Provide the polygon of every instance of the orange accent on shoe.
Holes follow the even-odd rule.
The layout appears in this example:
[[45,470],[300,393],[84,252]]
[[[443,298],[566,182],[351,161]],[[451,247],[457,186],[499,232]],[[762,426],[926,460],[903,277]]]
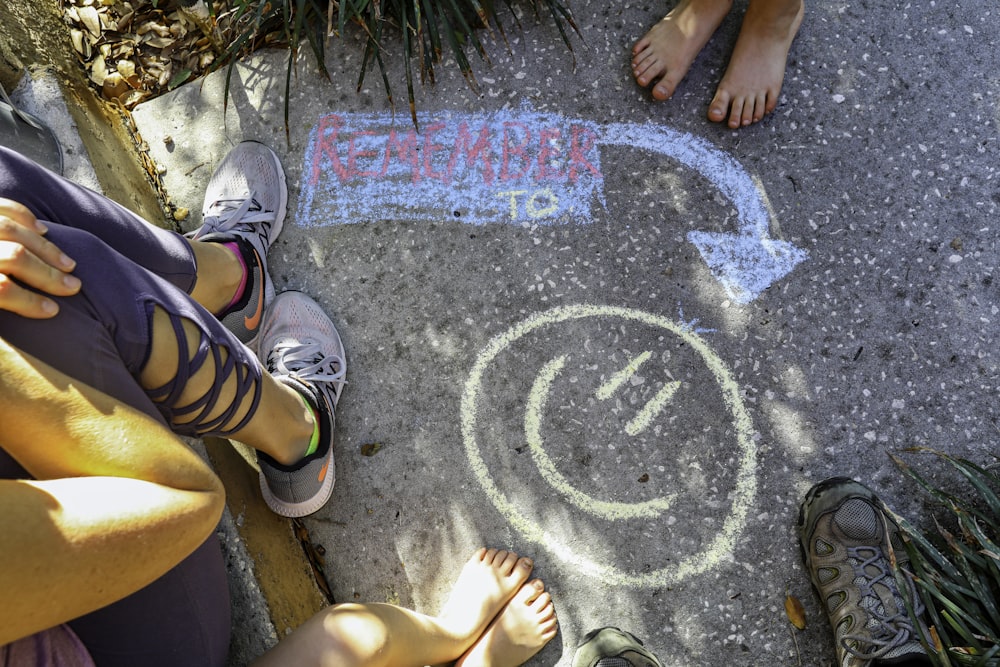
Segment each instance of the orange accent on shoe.
[[323,482],[325,478],[329,468],[329,461],[326,461],[320,471],[318,477],[318,481]]

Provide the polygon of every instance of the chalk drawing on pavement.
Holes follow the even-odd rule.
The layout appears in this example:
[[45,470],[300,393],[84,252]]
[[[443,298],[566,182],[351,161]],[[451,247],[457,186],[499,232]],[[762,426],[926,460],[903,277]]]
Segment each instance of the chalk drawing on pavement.
[[631,147],[665,156],[695,170],[713,185],[736,207],[738,227],[735,233],[692,231],[687,236],[731,299],[745,305],[807,258],[806,252],[769,234],[770,217],[757,185],[734,158],[693,135],[652,124],[622,123],[603,124],[524,109],[473,113],[419,113],[420,134],[410,125],[397,126],[391,114],[331,113],[323,116],[311,133],[306,152],[296,220],[304,227],[386,220],[438,222],[448,218],[471,224],[589,224],[593,219],[593,204],[606,208],[600,147]]
[[[503,517],[524,538],[549,551],[581,573],[619,585],[641,587],[668,585],[711,569],[732,553],[736,539],[743,529],[757,490],[757,455],[752,420],[742,400],[740,390],[727,366],[692,328],[648,312],[627,308],[597,305],[566,306],[535,314],[492,339],[478,356],[465,384],[461,405],[461,421],[464,445],[471,468],[482,488]],[[548,336],[550,327],[568,327],[580,321],[618,331],[629,326],[650,327],[661,339],[671,339],[695,354],[714,381],[723,403],[728,432],[734,437],[737,453],[732,489],[728,491],[728,510],[720,526],[699,550],[688,555],[676,554],[672,563],[647,571],[627,571],[619,565],[581,552],[569,543],[569,538],[548,529],[530,515],[498,482],[484,456],[484,447],[497,446],[481,436],[481,406],[490,402],[485,378],[499,371],[502,356],[543,329]],[[612,522],[660,517],[676,499],[676,493],[640,502],[626,503],[599,499],[572,484],[558,469],[558,465],[546,454],[544,418],[553,385],[565,366],[567,355],[557,355],[539,368],[525,401],[524,436],[540,477],[558,493],[561,500],[596,520]],[[625,427],[629,434],[641,433],[654,420],[670,410],[670,403],[681,385],[679,381],[668,382],[637,410],[637,416]],[[598,401],[612,397],[644,365],[651,365],[652,353],[645,351],[633,357],[604,383],[593,388]],[[568,335],[574,346],[581,341]]]
[[326,114],[312,131],[306,152],[298,221],[304,225],[346,224],[381,219],[434,222],[457,214],[460,221],[470,224],[567,221],[590,222],[592,198],[603,199],[603,181],[593,124],[530,111],[499,111],[490,113],[419,115],[420,134],[412,126],[396,127],[390,114]]

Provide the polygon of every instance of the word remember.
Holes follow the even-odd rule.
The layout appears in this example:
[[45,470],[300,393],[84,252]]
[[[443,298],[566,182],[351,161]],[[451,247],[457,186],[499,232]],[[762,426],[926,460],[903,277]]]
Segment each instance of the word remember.
[[420,131],[407,124],[398,128],[390,115],[330,113],[320,118],[307,146],[298,222],[308,226],[389,220],[438,221],[448,218],[471,224],[535,222],[545,224],[560,222],[590,223],[592,199],[604,200],[597,129],[592,123],[529,111],[497,113],[418,115]]

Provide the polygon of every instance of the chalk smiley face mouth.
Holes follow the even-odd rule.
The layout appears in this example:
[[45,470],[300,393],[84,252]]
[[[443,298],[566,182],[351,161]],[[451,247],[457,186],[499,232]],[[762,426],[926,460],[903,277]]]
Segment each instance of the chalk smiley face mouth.
[[[595,305],[564,306],[533,315],[492,339],[478,356],[466,382],[461,405],[462,432],[467,457],[479,484],[502,516],[521,536],[572,567],[575,572],[622,586],[641,587],[669,585],[712,568],[730,555],[745,524],[756,493],[756,448],[751,417],[743,404],[740,389],[727,367],[702,338],[688,328],[657,315],[633,309]],[[509,471],[498,469],[495,477],[483,454],[496,452],[496,444],[478,422],[478,406],[491,404],[489,378],[504,362],[504,353],[544,329],[546,334],[578,321],[620,327],[639,325],[659,330],[663,338],[674,337],[701,363],[716,386],[713,395],[721,397],[729,442],[718,445],[737,448],[732,461],[732,487],[722,494],[729,509],[703,541],[691,547],[692,553],[672,553],[663,567],[624,568],[606,555],[590,553],[558,519],[551,522],[532,514],[535,508],[523,505],[521,494],[511,489]],[[524,434],[534,462],[546,483],[556,489],[569,504],[587,510],[586,529],[604,533],[620,523],[635,528],[635,520],[652,521],[677,499],[673,493],[637,503],[623,503],[592,498],[569,483],[546,453],[541,415],[545,412],[546,402],[567,359],[563,354],[553,354],[534,376],[525,405]],[[666,381],[629,421],[624,430],[642,431],[645,417],[663,408],[680,386]],[[634,364],[642,363],[642,354],[596,389],[598,393],[612,393]],[[555,505],[552,516],[569,516]]]
[[[669,508],[676,494],[636,503],[617,502],[598,499],[578,489],[563,476],[545,450],[542,434],[542,418],[553,381],[566,364],[567,356],[563,355],[545,364],[537,376],[530,391],[525,416],[525,436],[535,462],[543,476],[570,503],[600,518],[611,520],[626,518],[656,517]],[[649,408],[662,397],[675,391],[679,383],[668,383],[645,408]],[[643,425],[641,420],[644,415],[640,413],[626,428],[627,435],[635,435]],[[597,390],[598,397],[609,398],[615,378]]]

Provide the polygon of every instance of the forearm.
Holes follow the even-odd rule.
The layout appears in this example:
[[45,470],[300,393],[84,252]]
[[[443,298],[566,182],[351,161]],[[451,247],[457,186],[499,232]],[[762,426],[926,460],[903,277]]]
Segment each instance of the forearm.
[[154,581],[197,548],[213,532],[223,508],[222,495],[209,491],[179,490],[140,480],[112,477],[84,477],[44,481],[0,480],[0,586],[4,601],[0,608],[0,645],[67,621],[114,602]]

